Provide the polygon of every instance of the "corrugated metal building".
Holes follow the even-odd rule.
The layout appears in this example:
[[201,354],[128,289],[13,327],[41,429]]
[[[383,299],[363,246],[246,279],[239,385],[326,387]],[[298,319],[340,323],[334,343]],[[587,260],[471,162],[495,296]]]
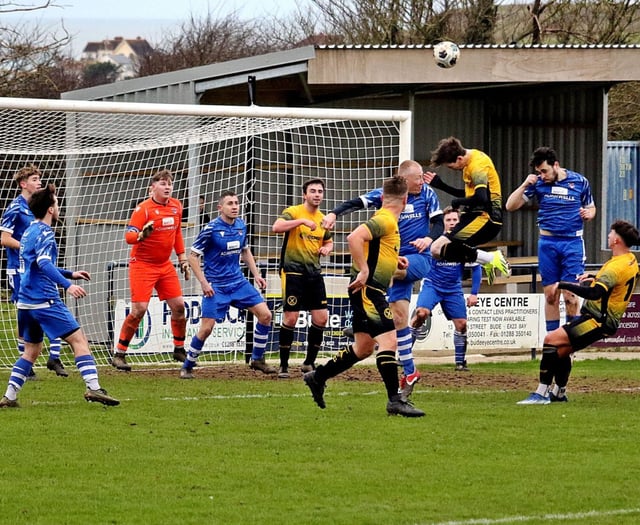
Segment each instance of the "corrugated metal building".
[[[126,81],[65,93],[63,99],[138,102],[247,105],[248,101],[247,81],[250,75],[256,78],[256,103],[262,106],[311,107],[315,106],[384,109],[410,109],[414,115],[414,158],[425,164],[439,139],[451,135],[459,137],[465,146],[486,151],[493,159],[502,177],[504,199],[526,177],[530,153],[539,145],[550,145],[558,151],[562,166],[582,173],[590,180],[599,212],[598,219],[585,228],[588,262],[601,262],[606,256],[601,250],[608,226],[603,196],[606,177],[607,91],[615,83],[640,79],[640,46],[628,46],[463,46],[460,61],[455,68],[444,70],[434,65],[431,46],[312,46]],[[535,255],[537,250],[536,210],[529,208],[507,215],[500,239],[523,241],[515,255]],[[443,204],[448,202],[449,196],[442,196]]]

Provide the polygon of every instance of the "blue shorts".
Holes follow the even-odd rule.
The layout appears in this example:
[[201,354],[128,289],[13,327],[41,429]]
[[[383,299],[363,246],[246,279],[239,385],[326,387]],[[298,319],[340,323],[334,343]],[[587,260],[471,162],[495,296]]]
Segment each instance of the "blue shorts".
[[563,237],[545,236],[541,235],[538,244],[538,262],[542,285],[545,286],[561,281],[576,282],[578,276],[584,273],[586,259],[585,254],[584,242],[582,237]]
[[455,290],[447,292],[442,292],[435,288],[430,280],[424,280],[416,304],[416,308],[420,307],[425,308],[432,312],[435,306],[439,303],[445,315],[448,320],[457,319],[467,319],[466,301],[462,289]]
[[42,342],[44,333],[51,339],[58,338],[64,338],[81,328],[80,326],[66,305],[61,301],[54,301],[50,307],[35,309],[18,308],[18,324],[21,328],[25,342],[36,344]]
[[413,290],[414,283],[424,278],[427,274],[430,268],[429,259],[427,255],[419,254],[411,254],[406,256],[409,261],[409,264],[405,278],[401,280],[394,280],[392,285],[388,290],[387,294],[389,304],[401,300],[405,300],[410,301]]
[[202,317],[214,319],[217,322],[222,322],[231,306],[241,309],[247,309],[265,301],[263,297],[257,289],[246,280],[242,281],[244,282],[228,285],[212,285],[215,293],[212,297],[203,297],[202,302]]

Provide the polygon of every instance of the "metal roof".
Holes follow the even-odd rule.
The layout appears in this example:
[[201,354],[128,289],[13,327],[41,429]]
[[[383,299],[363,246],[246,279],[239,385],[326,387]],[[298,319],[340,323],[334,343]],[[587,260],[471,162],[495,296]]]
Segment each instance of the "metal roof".
[[306,71],[306,62],[315,57],[315,51],[313,45],[300,48],[229,61],[127,80],[63,93],[61,98],[79,100],[96,100],[113,99],[123,95],[165,88],[172,86],[188,86],[193,94],[193,101],[177,100],[168,102],[196,103],[199,94],[209,88],[228,85],[234,83],[234,78],[241,76],[241,82],[235,83],[246,83],[248,73],[255,76],[257,80]]
[[432,45],[322,45],[310,46],[123,81],[64,93],[62,99],[135,101],[142,102],[221,104],[246,105],[247,91],[237,87],[246,85],[249,75],[256,77],[261,105],[304,106],[353,97],[361,94],[398,92],[409,90],[474,89],[500,85],[556,83],[596,83],[605,84],[640,79],[640,45],[463,45],[461,59],[455,68],[444,70],[437,67],[432,59]]

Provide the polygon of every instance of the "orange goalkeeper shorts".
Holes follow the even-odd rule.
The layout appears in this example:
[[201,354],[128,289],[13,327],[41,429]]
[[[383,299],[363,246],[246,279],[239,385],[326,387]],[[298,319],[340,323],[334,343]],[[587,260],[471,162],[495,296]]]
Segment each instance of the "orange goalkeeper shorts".
[[131,261],[129,264],[129,279],[132,302],[149,302],[154,288],[157,291],[158,297],[161,301],[182,296],[182,292],[178,276],[176,270],[171,261],[160,264],[152,264],[139,261]]

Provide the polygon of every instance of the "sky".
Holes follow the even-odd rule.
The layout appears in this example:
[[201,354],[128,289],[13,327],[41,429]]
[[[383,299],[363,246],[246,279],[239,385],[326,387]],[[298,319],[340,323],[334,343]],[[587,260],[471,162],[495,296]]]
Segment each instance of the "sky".
[[[37,23],[41,28],[54,29],[59,27],[62,20],[66,29],[73,37],[70,52],[77,58],[88,41],[97,41],[118,36],[126,38],[144,37],[152,44],[160,42],[164,33],[178,26],[192,15],[204,15],[209,11],[213,15],[223,16],[237,12],[240,17],[248,19],[270,16],[279,16],[284,17],[296,11],[296,0],[51,0],[56,5],[46,9],[24,13],[13,13],[3,14],[3,22]],[[28,5],[42,5],[43,1],[33,0],[16,1],[15,4]]]

